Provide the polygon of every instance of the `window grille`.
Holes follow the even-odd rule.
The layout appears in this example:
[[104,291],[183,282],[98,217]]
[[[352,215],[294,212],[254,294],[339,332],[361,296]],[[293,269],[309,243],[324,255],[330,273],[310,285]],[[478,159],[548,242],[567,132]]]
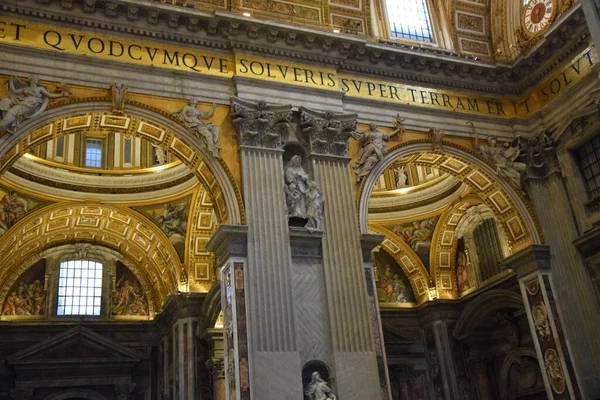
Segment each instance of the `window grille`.
[[57,315],[89,315],[96,316],[100,315],[102,291],[102,264],[98,262],[85,260],[72,260],[61,262],[60,266],[58,296],[58,302]]
[[426,0],[386,0],[386,6],[391,34],[393,38],[409,39],[419,41],[432,42],[432,36],[429,12]]

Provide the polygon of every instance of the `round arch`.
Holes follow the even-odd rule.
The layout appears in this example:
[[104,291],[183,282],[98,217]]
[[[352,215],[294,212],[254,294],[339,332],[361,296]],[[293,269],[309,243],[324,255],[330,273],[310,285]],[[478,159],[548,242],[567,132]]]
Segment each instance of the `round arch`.
[[96,244],[112,249],[120,253],[134,272],[139,271],[139,277],[142,284],[146,284],[157,308],[157,313],[169,294],[177,292],[182,267],[177,254],[173,246],[160,229],[144,217],[128,209],[109,205],[78,203],[58,203],[47,206],[24,217],[0,238],[0,299],[4,299],[9,289],[25,270],[27,260],[33,259],[45,250],[63,244],[80,242]]
[[52,103],[45,112],[34,118],[26,120],[21,124],[16,134],[12,135],[6,134],[0,137],[0,174],[4,173],[16,160],[31,148],[59,136],[92,129],[127,132],[137,135],[174,154],[186,164],[208,191],[220,223],[237,224],[246,223],[241,193],[231,173],[223,160],[214,158],[195,136],[191,133],[173,116],[159,109],[137,102],[126,102],[123,115],[112,115],[112,104],[107,98],[62,99]]
[[399,144],[390,150],[380,162],[376,164],[359,188],[358,206],[360,229],[362,233],[368,233],[368,205],[374,188],[380,175],[399,158],[412,157],[411,161],[418,165],[424,165],[439,169],[449,173],[471,186],[483,201],[491,207],[500,217],[500,221],[511,235],[511,254],[531,244],[541,243],[538,225],[532,209],[523,195],[516,190],[503,178],[497,175],[493,167],[470,150],[446,141],[443,142],[442,150],[434,150],[430,141],[424,140],[415,140]]
[[482,313],[489,313],[503,308],[524,309],[523,299],[520,294],[504,289],[495,289],[483,293],[465,307],[456,323],[453,334],[456,338],[460,340],[467,336],[475,330],[481,321]]

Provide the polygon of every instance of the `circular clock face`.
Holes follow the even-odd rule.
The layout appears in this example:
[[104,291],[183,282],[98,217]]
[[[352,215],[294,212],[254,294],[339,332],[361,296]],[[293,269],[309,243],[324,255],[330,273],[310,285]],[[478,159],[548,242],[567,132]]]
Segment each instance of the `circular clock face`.
[[524,13],[524,25],[526,30],[530,33],[539,33],[545,29],[549,25],[553,12],[553,0],[531,0],[526,6]]

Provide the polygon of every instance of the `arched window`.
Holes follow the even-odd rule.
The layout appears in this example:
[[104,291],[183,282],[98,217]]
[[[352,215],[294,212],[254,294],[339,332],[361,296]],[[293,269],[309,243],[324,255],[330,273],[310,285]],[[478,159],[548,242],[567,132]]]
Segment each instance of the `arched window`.
[[386,9],[390,31],[391,38],[406,39],[418,41],[431,42],[433,41],[431,22],[427,2],[427,0],[385,0]]
[[100,314],[102,295],[102,264],[96,261],[80,260],[70,260],[60,262],[57,315],[84,315],[99,316]]

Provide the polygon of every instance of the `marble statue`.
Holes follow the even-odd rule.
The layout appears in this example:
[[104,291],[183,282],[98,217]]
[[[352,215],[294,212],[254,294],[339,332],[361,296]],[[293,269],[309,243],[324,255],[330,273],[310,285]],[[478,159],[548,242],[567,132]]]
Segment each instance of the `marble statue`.
[[321,378],[319,373],[316,371],[312,373],[311,382],[307,386],[305,392],[306,397],[310,400],[324,400],[331,399],[336,400],[337,398],[325,381]]
[[287,214],[289,218],[305,219],[308,220],[306,227],[314,229],[320,229],[320,225],[323,212],[323,196],[316,184],[303,169],[301,164],[302,160],[300,156],[294,155],[285,168],[285,184],[284,189],[286,196]]
[[362,132],[353,132],[352,137],[361,142],[361,148],[358,154],[358,158],[354,168],[356,175],[357,181],[360,182],[367,176],[378,162],[382,160],[387,149],[385,142],[403,130],[403,121],[398,114],[395,124],[395,130],[388,134],[378,131],[375,123],[371,123],[369,129]]
[[200,137],[203,138],[207,147],[216,158],[220,158],[220,148],[218,145],[219,131],[219,127],[209,122],[201,122],[203,120],[211,119],[216,108],[216,103],[213,103],[212,108],[209,112],[202,112],[197,109],[198,101],[194,99],[191,99],[188,104],[182,109],[173,114],[182,121],[188,130]]
[[516,161],[520,154],[520,149],[507,143],[500,145],[497,144],[497,137],[488,135],[486,143],[479,144],[479,137],[477,131],[472,127],[475,138],[475,147],[480,154],[491,161],[495,165],[497,174],[504,177],[517,188],[521,188],[521,173],[525,172],[527,167],[524,163]]
[[167,163],[167,153],[162,147],[156,146],[152,146],[154,147],[155,155],[157,160],[160,165],[163,165]]
[[122,114],[124,109],[125,97],[126,91],[127,93],[128,88],[121,83],[115,83],[110,86],[112,97],[112,110],[113,114]]
[[408,175],[407,177],[405,165],[394,169],[394,175],[396,187],[403,187],[407,185]]
[[429,133],[430,138],[432,142],[434,150],[441,150],[442,148],[442,142],[444,135],[444,130],[439,128],[432,128]]
[[0,121],[0,131],[6,131],[13,134],[18,128],[19,124],[25,119],[34,117],[43,112],[46,108],[50,99],[64,97],[68,97],[69,93],[66,88],[56,93],[52,93],[45,85],[40,85],[38,76],[32,75],[29,79],[29,83],[24,82],[15,76],[12,76],[7,82],[7,86],[9,97],[0,100],[0,115],[2,118]]

